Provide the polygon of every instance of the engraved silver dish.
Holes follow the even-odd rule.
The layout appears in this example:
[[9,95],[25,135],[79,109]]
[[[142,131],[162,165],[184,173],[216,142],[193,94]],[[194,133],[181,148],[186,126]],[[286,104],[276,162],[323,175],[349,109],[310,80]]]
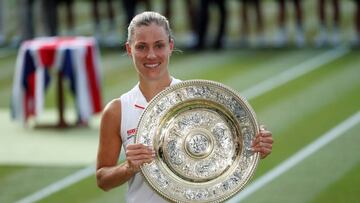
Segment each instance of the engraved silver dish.
[[156,152],[156,156],[154,161],[141,167],[142,173],[149,185],[163,197],[174,202],[222,202],[241,191],[253,175],[259,159],[259,154],[251,151],[251,142],[259,132],[259,128],[255,114],[248,102],[235,91],[220,83],[204,80],[189,80],[171,86],[158,94],[148,105],[140,118],[137,130],[136,142],[153,147]]

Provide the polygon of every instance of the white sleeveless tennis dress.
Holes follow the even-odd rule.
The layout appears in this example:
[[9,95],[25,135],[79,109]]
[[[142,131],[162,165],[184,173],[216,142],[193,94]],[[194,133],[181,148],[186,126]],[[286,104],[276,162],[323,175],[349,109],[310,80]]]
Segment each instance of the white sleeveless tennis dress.
[[[139,83],[128,92],[120,96],[121,104],[121,137],[124,150],[128,144],[134,144],[135,142],[136,127],[137,127],[139,119],[143,111],[147,107],[148,103],[139,88]],[[126,197],[126,203],[157,203],[168,202],[157,194],[153,189],[148,186],[140,172],[137,172],[128,182],[128,191]],[[172,77],[172,81],[170,85],[172,85],[180,82],[181,81]]]

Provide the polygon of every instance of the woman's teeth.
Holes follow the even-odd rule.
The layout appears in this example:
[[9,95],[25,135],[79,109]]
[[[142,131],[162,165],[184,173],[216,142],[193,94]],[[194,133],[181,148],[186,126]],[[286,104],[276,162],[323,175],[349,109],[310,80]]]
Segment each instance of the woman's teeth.
[[161,64],[157,63],[155,64],[145,64],[145,67],[150,68],[155,68]]

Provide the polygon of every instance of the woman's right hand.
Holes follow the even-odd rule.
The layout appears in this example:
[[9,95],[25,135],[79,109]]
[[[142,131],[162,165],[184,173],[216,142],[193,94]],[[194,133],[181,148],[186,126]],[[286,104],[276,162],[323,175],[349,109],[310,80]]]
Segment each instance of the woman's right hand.
[[155,156],[155,152],[151,147],[143,145],[144,144],[129,144],[126,148],[126,153],[127,167],[134,173],[140,171],[140,166],[141,166],[146,163],[150,163],[154,158]]

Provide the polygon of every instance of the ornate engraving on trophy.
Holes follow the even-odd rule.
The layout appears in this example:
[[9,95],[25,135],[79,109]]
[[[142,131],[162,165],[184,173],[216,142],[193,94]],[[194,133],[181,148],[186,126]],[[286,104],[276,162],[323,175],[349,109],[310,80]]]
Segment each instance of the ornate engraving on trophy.
[[258,130],[258,125],[253,111],[248,103],[235,92],[221,84],[210,81],[194,80],[183,82],[168,88],[155,97],[145,110],[140,119],[136,141],[154,147],[156,154],[156,158],[152,163],[144,165],[141,170],[149,185],[161,195],[169,200],[177,202],[220,202],[227,199],[242,189],[251,177],[256,167],[259,156],[251,152],[251,143]]

